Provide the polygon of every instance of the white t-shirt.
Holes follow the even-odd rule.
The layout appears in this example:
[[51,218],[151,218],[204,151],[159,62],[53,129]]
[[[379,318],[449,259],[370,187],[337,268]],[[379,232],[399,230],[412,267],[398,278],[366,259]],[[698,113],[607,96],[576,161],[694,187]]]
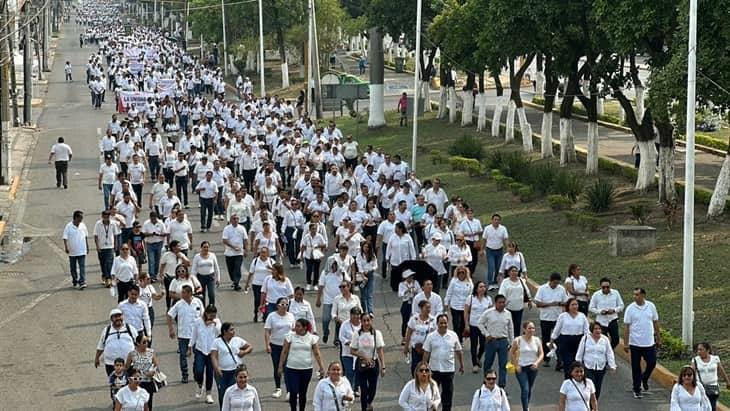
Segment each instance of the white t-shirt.
[[142,411],[145,409],[145,405],[149,400],[149,394],[143,387],[139,387],[134,391],[131,390],[129,386],[125,386],[116,393],[115,398],[121,405],[121,411]]
[[69,161],[72,154],[71,147],[64,143],[55,143],[51,149],[51,153],[54,154],[54,161]]
[[490,224],[484,228],[482,238],[486,240],[486,247],[490,249],[497,250],[501,250],[505,241],[509,238],[507,230],[503,225],[499,225],[496,229]]
[[224,244],[225,249],[224,252],[224,256],[234,256],[243,255],[244,244],[248,238],[248,235],[244,226],[240,224],[235,226],[228,224],[223,230],[222,235],[222,239],[225,240],[232,245],[239,248],[238,252],[228,245]]
[[322,304],[329,305],[333,304],[335,298],[340,294],[339,290],[339,286],[343,280],[342,274],[328,272],[325,274],[320,276],[318,283],[319,287],[324,287],[322,294]]
[[283,281],[277,281],[270,274],[264,281],[261,292],[266,294],[266,303],[275,303],[280,298],[285,297],[290,298],[295,293],[291,281],[287,278]]
[[357,350],[360,355],[368,359],[377,358],[377,349],[385,346],[382,334],[379,330],[375,330],[375,334],[374,337],[371,331],[363,331],[362,329],[354,334],[350,346],[351,350]]
[[448,372],[455,372],[455,352],[463,350],[458,337],[454,331],[448,330],[443,335],[439,334],[436,330],[427,336],[423,346],[424,351],[431,353],[429,364],[429,368],[433,371]]
[[655,345],[655,339],[653,322],[659,319],[656,308],[653,303],[649,301],[645,301],[643,305],[639,305],[634,302],[629,305],[626,310],[624,316],[624,324],[629,325],[630,327],[629,345],[640,347],[649,347]]
[[587,378],[582,382],[576,382],[572,378],[564,381],[563,382],[560,389],[560,393],[566,396],[566,400],[565,411],[590,411],[590,403],[591,395],[595,393],[595,388],[593,382]]
[[304,335],[300,335],[295,332],[291,332],[285,336],[285,341],[290,344],[286,365],[287,368],[295,369],[299,370],[312,369],[314,364],[313,357],[312,346],[318,342],[319,338],[318,336],[308,332]]
[[108,164],[104,163],[100,165],[99,173],[102,175],[102,181],[101,179],[102,184],[108,184],[106,185],[114,184],[119,170],[116,164],[112,163],[111,165],[106,165]]
[[276,345],[283,345],[286,335],[290,333],[294,328],[295,320],[294,315],[288,312],[283,316],[279,315],[277,312],[273,312],[268,315],[264,325],[264,330],[271,330],[270,343]]
[[237,336],[233,336],[226,346],[226,342],[221,338],[217,338],[212,342],[211,351],[216,351],[218,355],[218,362],[219,366],[222,370],[229,371],[235,370],[242,362],[242,359],[237,355],[241,348],[247,345],[247,341],[242,338]]
[[275,262],[273,259],[269,258],[268,261],[262,259],[257,257],[252,260],[249,269],[249,275],[253,275],[252,284],[255,285],[262,286],[266,278],[271,275],[272,267]]
[[80,222],[78,226],[75,225],[71,222],[69,222],[64,229],[63,236],[62,238],[67,241],[68,255],[72,257],[77,256],[85,256],[88,252],[87,243],[88,231],[84,222]]
[[703,385],[714,385],[718,384],[718,376],[717,372],[720,361],[719,357],[715,355],[709,355],[709,362],[704,362],[699,356],[695,356],[693,360],[693,364],[696,368],[699,374],[699,376]]

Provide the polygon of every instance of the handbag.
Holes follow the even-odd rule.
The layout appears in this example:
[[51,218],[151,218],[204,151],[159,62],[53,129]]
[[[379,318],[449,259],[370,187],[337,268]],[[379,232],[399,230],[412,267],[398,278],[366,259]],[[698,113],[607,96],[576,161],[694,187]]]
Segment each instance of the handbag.
[[167,377],[163,372],[158,369],[157,369],[152,377],[153,382],[157,391],[164,387],[168,385]]
[[702,380],[701,375],[698,368],[697,363],[694,358],[693,361],[699,382],[704,386],[705,392],[707,396],[720,396],[720,389],[719,384],[705,384]]
[[520,281],[523,291],[523,303],[527,303],[531,302],[531,300],[523,279],[520,279]]
[[[367,363],[368,362],[362,359],[363,358],[358,357],[357,362],[357,369],[361,372],[365,372],[376,367],[376,349],[377,351],[376,344],[376,340],[375,331],[373,330],[371,331],[373,338],[373,345],[374,345],[373,349],[372,360],[373,360],[371,365]],[[358,335],[362,334],[362,330],[358,330]]]

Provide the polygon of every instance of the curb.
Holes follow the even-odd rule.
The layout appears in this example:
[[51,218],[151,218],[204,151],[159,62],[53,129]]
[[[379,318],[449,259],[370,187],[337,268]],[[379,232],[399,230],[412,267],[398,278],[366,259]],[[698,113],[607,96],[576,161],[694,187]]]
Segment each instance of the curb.
[[[9,187],[8,193],[8,197],[11,201],[16,199],[20,184],[20,176],[13,176]],[[0,240],[3,236],[7,225],[7,221],[4,220],[0,220]]]

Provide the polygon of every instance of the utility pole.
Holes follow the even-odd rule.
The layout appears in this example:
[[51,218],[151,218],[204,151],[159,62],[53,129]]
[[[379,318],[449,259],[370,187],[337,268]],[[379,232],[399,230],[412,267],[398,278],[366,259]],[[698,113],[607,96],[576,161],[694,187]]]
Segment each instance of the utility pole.
[[312,68],[314,79],[314,99],[316,118],[323,118],[321,99],[320,72],[319,59],[318,38],[317,33],[316,12],[314,0],[311,0],[312,20],[312,37],[313,41],[312,56]]
[[32,123],[32,96],[33,92],[32,65],[31,39],[30,8],[30,2],[26,2],[24,6],[25,10],[25,18],[23,19],[25,24],[24,53],[24,99],[23,118],[24,124],[29,125]]
[[411,170],[416,170],[417,152],[418,124],[419,83],[418,78],[420,72],[421,48],[421,24],[422,4],[422,0],[417,0],[416,34],[415,32],[416,40],[415,67],[414,74],[413,122],[412,139],[412,155]]
[[11,85],[9,91],[10,97],[12,101],[12,113],[13,127],[19,127],[19,111],[17,93],[17,79],[15,67],[15,48],[13,26],[11,19],[16,19],[15,16],[9,16],[7,12],[7,5],[2,12],[5,14],[6,26],[5,35],[8,46],[9,55],[10,77],[10,81]]
[[[7,37],[0,45],[0,109],[0,185],[4,185],[8,182],[10,177],[9,169],[9,119],[10,115],[9,110],[9,102],[10,96],[9,89],[10,85],[9,80],[9,67],[12,62],[13,53],[8,46],[9,43]],[[6,13],[7,1],[2,1],[2,10],[0,10],[0,25],[7,25]]]
[[305,89],[305,110],[310,117],[312,114],[313,86],[312,71],[312,40],[313,36],[312,29],[312,20],[311,16],[312,10],[312,1],[308,0],[308,32],[305,61],[305,70],[306,74]]
[[42,71],[46,72],[50,72],[50,68],[48,64],[49,54],[49,33],[50,29],[49,27],[50,19],[49,12],[50,2],[44,6],[43,9],[41,23],[42,21],[42,29],[41,46],[43,58],[42,59]]
[[221,0],[222,23],[223,39],[223,58],[224,62],[223,66],[224,70],[224,75],[227,76],[228,72],[227,65],[228,61],[227,50],[226,24],[225,11],[225,7],[224,0]]
[[263,27],[263,17],[262,0],[258,0],[259,24],[259,54],[260,62],[259,60],[260,82],[260,91],[261,97],[265,97],[265,87],[264,68],[265,64],[264,55]]

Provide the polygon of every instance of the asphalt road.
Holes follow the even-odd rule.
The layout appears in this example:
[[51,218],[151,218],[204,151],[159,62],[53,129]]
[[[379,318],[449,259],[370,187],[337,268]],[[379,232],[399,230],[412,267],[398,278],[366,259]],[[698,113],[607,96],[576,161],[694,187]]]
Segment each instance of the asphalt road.
[[[100,283],[99,265],[93,245],[87,263],[88,289],[80,292],[71,288],[67,258],[62,249],[61,231],[75,209],[86,211],[85,221],[90,230],[100,214],[103,201],[95,183],[99,164],[96,129],[104,126],[113,112],[113,97],[108,96],[102,111],[92,111],[86,85],[83,80],[83,66],[91,49],[78,49],[76,28],[70,24],[63,32],[49,83],[45,109],[38,122],[41,129],[30,166],[23,178],[21,193],[15,203],[13,216],[22,233],[31,243],[30,250],[18,264],[0,266],[0,382],[0,410],[105,410],[109,408],[109,394],[103,369],[94,369],[93,360],[97,340],[115,300]],[[222,320],[234,322],[240,336],[251,342],[255,350],[246,360],[252,378],[249,382],[259,389],[265,410],[287,410],[287,402],[269,397],[273,387],[270,358],[263,350],[263,325],[251,323],[252,294],[232,292],[225,281],[218,293],[219,311]],[[399,302],[386,284],[378,279],[376,283],[376,326],[383,331],[388,347],[386,351],[388,373],[380,382],[375,404],[375,409],[398,410],[397,401],[401,386],[409,379],[408,366],[401,355]],[[164,304],[157,303],[157,324],[153,330],[154,346],[161,361],[161,367],[170,377],[171,385],[155,396],[155,410],[214,410],[218,405],[207,405],[193,398],[195,384],[180,385],[175,342],[169,340],[164,323]],[[632,400],[630,393],[630,373],[626,363],[620,363],[618,373],[607,376],[600,407],[605,410],[667,410],[668,391],[655,387],[644,400]],[[75,152],[70,167],[70,186],[68,190],[56,190],[53,169],[46,161],[49,148],[59,135],[64,136]],[[532,411],[556,409],[561,374],[541,367],[533,397]],[[468,410],[472,395],[482,382],[478,375],[470,373],[456,377],[455,410]],[[222,261],[221,224],[215,221],[211,233],[195,233],[193,244],[209,239]],[[507,388],[514,409],[519,409],[519,388],[513,376],[509,376]],[[63,63],[69,59],[75,66],[75,82],[68,84],[63,82]],[[337,352],[331,344],[323,348],[325,362],[336,360]],[[303,284],[303,271],[288,270],[294,284]],[[189,214],[193,227],[198,227],[197,208],[192,207]],[[306,298],[313,302],[315,294],[308,294]],[[315,385],[310,384],[310,399]]]

